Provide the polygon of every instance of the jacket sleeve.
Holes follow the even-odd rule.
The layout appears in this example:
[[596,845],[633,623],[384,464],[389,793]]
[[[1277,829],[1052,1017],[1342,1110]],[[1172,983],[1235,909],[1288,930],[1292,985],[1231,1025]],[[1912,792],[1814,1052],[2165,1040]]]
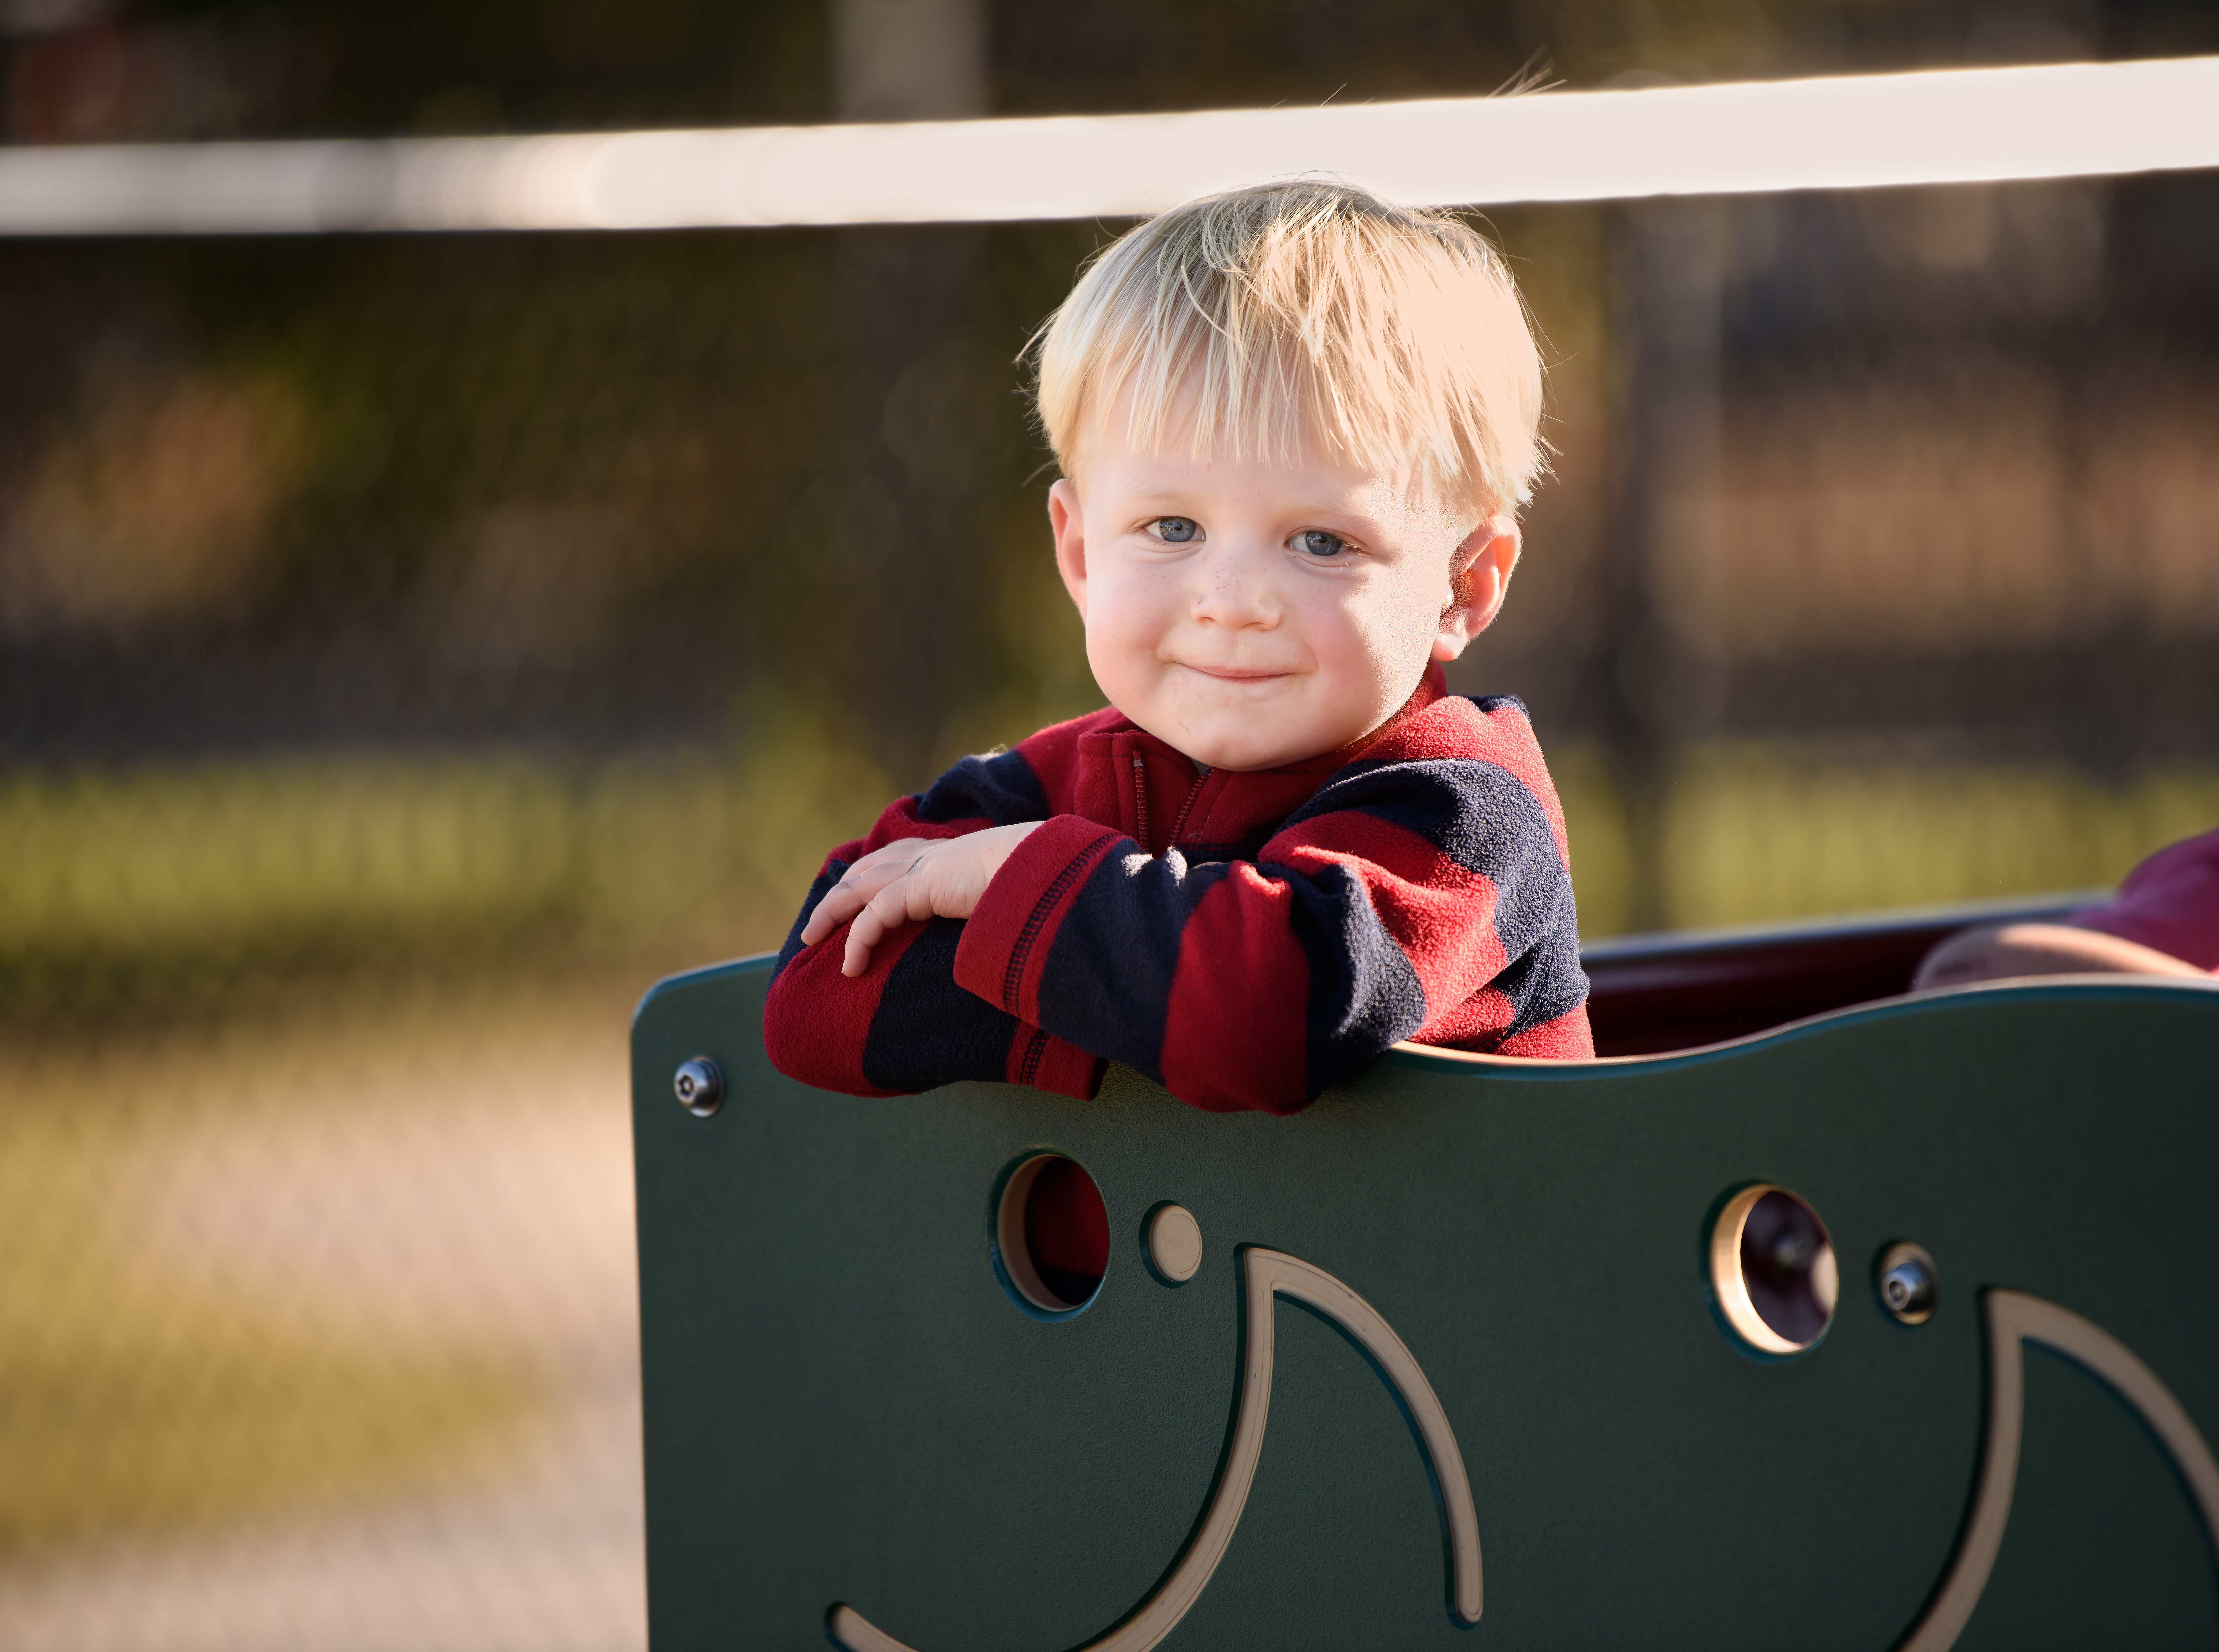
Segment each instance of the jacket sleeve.
[[2207,971],[2219,974],[2219,829],[2173,844],[2149,856],[2130,872],[2110,902],[2073,913],[2071,921],[2077,925],[2140,943]]
[[1152,858],[1120,834],[1071,816],[1052,818],[1011,854],[957,941],[955,979],[1009,1014],[1147,1074],[1202,1109],[1294,1111],[1397,1040],[1410,1038],[1519,1054],[1590,1056],[1571,885],[1560,844],[1541,802],[1509,769],[1478,759],[1432,759],[1354,763],[1338,773],[1249,859],[1190,865],[1175,850]]
[[952,966],[964,923],[943,919],[902,925],[874,948],[869,969],[854,979],[841,973],[847,925],[812,947],[803,947],[799,935],[819,902],[862,854],[903,838],[946,838],[1045,814],[1037,784],[1015,753],[988,759],[965,759],[924,794],[899,799],[885,810],[867,837],[834,849],[815,880],[780,953],[764,1005],[767,1053],[782,1073],[818,1088],[864,1096],[907,1095],[967,1078],[1022,1083],[1087,1098],[1098,1089],[1103,1065],[1095,1057],[957,986]]

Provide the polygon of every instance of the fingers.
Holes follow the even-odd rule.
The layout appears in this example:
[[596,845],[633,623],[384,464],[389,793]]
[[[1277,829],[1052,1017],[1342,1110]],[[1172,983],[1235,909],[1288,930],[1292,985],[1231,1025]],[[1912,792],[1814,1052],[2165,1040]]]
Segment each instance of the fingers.
[[826,892],[811,915],[801,933],[801,941],[805,946],[813,946],[833,932],[867,900],[867,895],[844,881]]
[[862,908],[875,889],[859,887],[852,875],[827,891],[811,914],[801,934],[801,940],[805,946],[812,946],[822,941]]
[[913,841],[891,845],[862,858],[819,902],[801,934],[802,943],[812,947],[838,928],[891,882],[906,873],[913,866],[922,845]]
[[850,870],[850,875],[897,862],[905,866],[922,852],[942,845],[948,840],[921,838],[905,838],[893,841],[861,857]]
[[861,909],[850,927],[843,956],[842,974],[852,978],[861,976],[867,969],[872,949],[892,929],[898,928],[911,916],[902,884],[916,881],[905,878],[880,891]]
[[802,930],[800,938],[804,946],[813,946],[834,930],[852,911],[841,911],[842,905],[852,905],[846,898],[849,892],[849,885],[842,884],[827,891],[812,911]]
[[[864,904],[850,927],[843,955],[842,973],[852,978],[860,976],[867,969],[872,949],[888,934],[909,922],[926,920],[936,915],[934,881],[930,875],[903,874],[880,889]],[[923,856],[911,863],[911,873],[923,864]]]
[[890,932],[908,922],[922,922],[935,916],[968,918],[987,879],[1009,851],[1003,846],[985,867],[978,864],[980,849],[996,835],[991,832],[951,840],[905,840],[887,845],[862,859],[819,903],[802,932],[804,944],[815,945],[848,922],[848,933],[843,951],[842,973],[852,978],[867,970],[871,951]]
[[843,953],[842,972],[844,976],[854,978],[861,976],[867,969],[872,948],[884,937],[887,927],[867,907],[850,926]]

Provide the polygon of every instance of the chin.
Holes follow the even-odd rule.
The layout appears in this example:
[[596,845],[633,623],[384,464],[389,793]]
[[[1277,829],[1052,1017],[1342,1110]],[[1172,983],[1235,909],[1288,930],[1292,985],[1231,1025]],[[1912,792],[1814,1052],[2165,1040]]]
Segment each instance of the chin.
[[1192,761],[1214,769],[1221,768],[1234,770],[1268,766],[1268,761],[1259,762],[1254,755],[1252,748],[1246,743],[1214,740],[1202,736],[1186,741],[1172,736],[1169,742]]
[[1180,748],[1190,758],[1211,768],[1239,772],[1249,772],[1276,767],[1302,760],[1290,752],[1259,748],[1246,743],[1217,743],[1203,742],[1192,748]]

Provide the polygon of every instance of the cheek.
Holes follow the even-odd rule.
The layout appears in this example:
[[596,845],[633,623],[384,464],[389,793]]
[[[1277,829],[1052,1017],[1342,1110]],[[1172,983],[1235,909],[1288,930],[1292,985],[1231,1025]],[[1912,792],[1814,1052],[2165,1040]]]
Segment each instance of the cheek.
[[1403,605],[1394,600],[1395,591],[1374,584],[1363,588],[1333,593],[1336,600],[1312,605],[1306,619],[1320,653],[1329,651],[1345,664],[1354,668],[1375,657],[1391,655],[1399,651],[1408,627]]
[[1405,576],[1346,593],[1327,611],[1321,604],[1314,618],[1313,645],[1321,655],[1330,657],[1339,673],[1352,686],[1359,680],[1385,691],[1406,692],[1406,680],[1429,658],[1438,624],[1439,597]]
[[1157,596],[1147,581],[1128,579],[1107,581],[1091,593],[1085,626],[1088,656],[1097,677],[1125,674],[1150,662],[1162,630]]
[[1402,650],[1416,649],[1429,653],[1440,626],[1443,608],[1449,594],[1445,571],[1435,571],[1429,574],[1402,574],[1381,606],[1378,630],[1383,639],[1392,637],[1392,646]]

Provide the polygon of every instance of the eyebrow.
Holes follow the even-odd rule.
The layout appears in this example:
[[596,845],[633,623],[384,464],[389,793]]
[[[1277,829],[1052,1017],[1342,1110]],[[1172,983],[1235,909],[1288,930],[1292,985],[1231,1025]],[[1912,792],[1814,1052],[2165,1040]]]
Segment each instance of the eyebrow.
[[[1379,525],[1379,519],[1359,508],[1307,500],[1287,506],[1279,512],[1295,516],[1333,517],[1376,528]],[[1134,488],[1126,496],[1135,501],[1150,504],[1192,504],[1192,493],[1174,489]]]

